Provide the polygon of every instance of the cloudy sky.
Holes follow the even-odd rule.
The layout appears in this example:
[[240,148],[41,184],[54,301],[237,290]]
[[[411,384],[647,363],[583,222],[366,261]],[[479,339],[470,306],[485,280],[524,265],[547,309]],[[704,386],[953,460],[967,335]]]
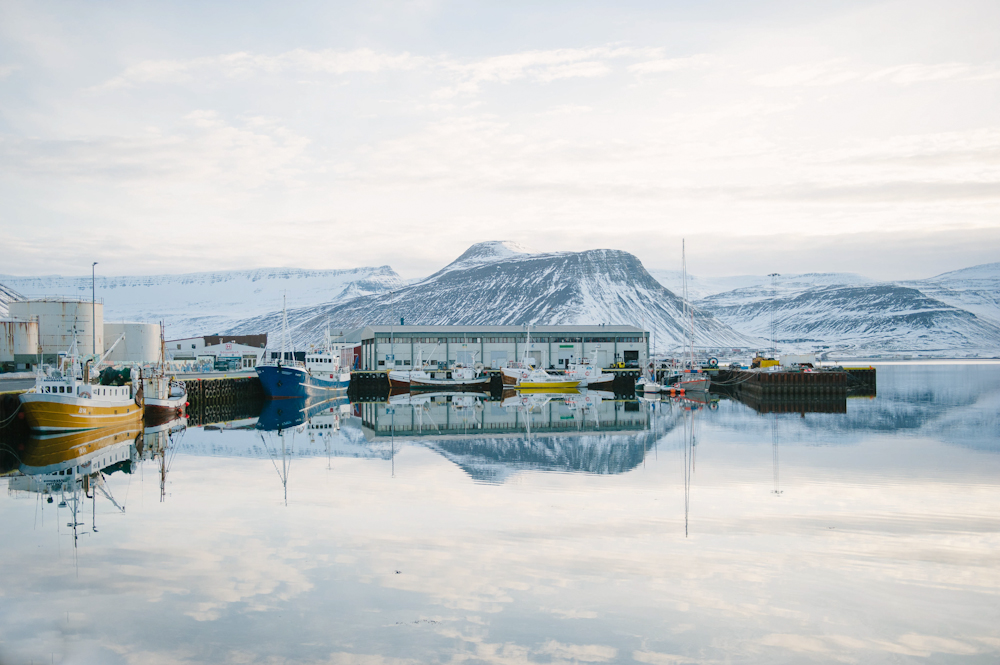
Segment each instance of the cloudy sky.
[[0,12],[0,274],[86,274],[95,259],[106,275],[279,266],[334,268],[390,264],[406,278],[429,274],[479,240],[510,239],[540,251],[616,248],[633,252],[650,268],[679,268],[680,237],[687,237],[690,268],[696,275],[850,270],[881,278],[916,278],[1000,258],[1000,4],[993,2],[616,2],[479,3],[438,1],[345,3],[39,3],[2,0]]

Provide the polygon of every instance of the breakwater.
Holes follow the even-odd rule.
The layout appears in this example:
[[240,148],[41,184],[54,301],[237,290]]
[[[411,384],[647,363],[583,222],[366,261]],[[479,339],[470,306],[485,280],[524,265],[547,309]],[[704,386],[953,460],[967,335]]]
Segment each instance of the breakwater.
[[193,426],[237,420],[245,418],[255,417],[260,413],[265,397],[260,381],[256,376],[246,377],[183,380],[188,396],[187,413],[189,424]]

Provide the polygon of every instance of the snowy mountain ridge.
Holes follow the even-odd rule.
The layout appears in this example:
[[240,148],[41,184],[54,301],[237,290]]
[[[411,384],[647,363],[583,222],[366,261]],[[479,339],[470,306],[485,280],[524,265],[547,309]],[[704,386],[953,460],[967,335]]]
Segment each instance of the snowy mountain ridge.
[[[399,276],[388,266],[336,270],[308,270],[292,268],[273,268],[166,275],[134,276],[96,276],[96,294],[105,304],[104,320],[109,322],[118,320],[164,322],[168,339],[217,333],[250,314],[268,312],[281,308],[285,296],[290,308],[321,302],[339,302],[374,293],[387,292],[403,283]],[[26,297],[52,295],[91,298],[91,276],[65,277],[57,275],[38,277],[23,277],[0,275],[0,283],[18,291]]]

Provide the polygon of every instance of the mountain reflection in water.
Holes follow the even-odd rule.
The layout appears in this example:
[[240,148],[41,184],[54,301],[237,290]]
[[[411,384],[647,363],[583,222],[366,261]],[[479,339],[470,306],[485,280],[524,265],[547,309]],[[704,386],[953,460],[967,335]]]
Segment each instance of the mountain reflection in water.
[[8,443],[18,460],[0,497],[2,587],[0,609],[0,662],[337,663],[484,662],[488,663],[909,662],[996,662],[1000,656],[1000,454],[1000,365],[881,366],[877,398],[848,398],[843,404],[743,403],[728,397],[626,401],[605,395],[510,395],[500,400],[460,394],[424,395],[370,403],[281,401],[205,426],[100,432]]

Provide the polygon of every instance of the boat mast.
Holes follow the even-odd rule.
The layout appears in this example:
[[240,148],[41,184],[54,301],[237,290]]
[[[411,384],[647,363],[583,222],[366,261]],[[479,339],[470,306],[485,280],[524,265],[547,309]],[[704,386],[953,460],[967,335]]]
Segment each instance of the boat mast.
[[282,351],[282,361],[286,359],[287,354],[290,343],[288,330],[287,313],[287,294],[283,294],[283,311],[282,334],[282,342],[283,346]]
[[694,370],[694,353],[693,349],[694,333],[694,317],[693,308],[689,302],[689,296],[687,284],[686,257],[685,239],[682,239],[682,284],[685,312],[689,317],[690,321],[689,332],[689,356],[690,368]]

